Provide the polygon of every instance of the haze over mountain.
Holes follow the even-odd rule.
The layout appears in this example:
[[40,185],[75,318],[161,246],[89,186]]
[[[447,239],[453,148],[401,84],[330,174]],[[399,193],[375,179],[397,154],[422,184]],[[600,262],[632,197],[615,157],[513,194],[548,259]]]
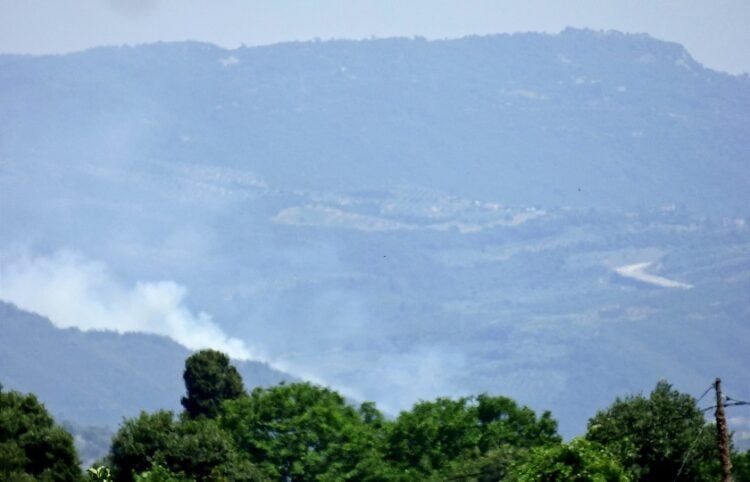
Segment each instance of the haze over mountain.
[[[189,351],[166,337],[137,333],[120,334],[103,331],[83,332],[75,328],[58,329],[48,320],[35,314],[22,311],[7,303],[0,303],[0,379],[5,387],[36,394],[57,419],[83,424],[116,428],[124,417],[135,417],[143,410],[149,412],[164,409],[181,412],[180,400],[185,392],[182,374]],[[274,385],[282,381],[294,381],[293,377],[274,370],[262,363],[245,361],[234,361],[248,388]]]
[[266,360],[291,372],[329,383],[358,399],[373,399],[392,413],[420,398],[483,392],[506,394],[538,409],[552,408],[566,436],[583,432],[586,418],[618,396],[651,388],[663,377],[697,395],[719,374],[740,398],[750,390],[744,341],[750,336],[750,212],[750,78],[713,72],[696,63],[682,47],[643,36],[567,29],[559,35],[521,34],[434,41],[403,39],[294,43],[227,51],[207,44],[181,43],[98,49],[62,56],[0,56],[0,298],[49,317],[57,326],[146,331],[170,336],[191,349],[210,343],[240,357]]
[[[107,453],[112,437],[124,418],[136,417],[141,411],[152,412],[163,409],[182,412],[180,401],[185,392],[182,374],[189,351],[166,337],[139,333],[118,334],[110,331],[82,331],[76,328],[56,328],[49,320],[0,301],[0,380],[6,390],[10,388],[26,393],[34,393],[50,412],[74,434],[77,447],[85,468]],[[277,371],[262,363],[234,360],[234,364],[240,372],[247,389],[278,384],[283,381],[297,381],[294,377]]]

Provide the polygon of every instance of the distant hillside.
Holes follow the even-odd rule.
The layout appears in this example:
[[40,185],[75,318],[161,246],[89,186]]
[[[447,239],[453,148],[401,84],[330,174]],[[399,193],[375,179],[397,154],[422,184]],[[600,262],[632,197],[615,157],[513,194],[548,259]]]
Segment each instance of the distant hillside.
[[[137,415],[141,410],[150,411],[161,409],[181,410],[180,398],[184,393],[182,374],[185,359],[191,352],[165,337],[141,334],[119,334],[111,332],[83,332],[77,329],[57,329],[48,319],[18,309],[12,305],[0,301],[0,382],[5,388],[35,393],[59,421],[69,421],[81,426],[102,426],[117,427],[123,418]],[[262,363],[234,361],[247,387],[266,386],[294,378],[287,374],[279,372]]]
[[[321,190],[417,183],[463,196],[498,197],[506,204],[561,205],[630,208],[671,203],[684,204],[699,212],[747,213],[742,195],[750,189],[750,176],[746,168],[749,139],[750,79],[709,71],[693,60],[682,46],[639,35],[569,29],[558,35],[515,34],[436,41],[396,39],[294,43],[230,50],[199,43],[162,43],[135,47],[99,48],[63,56],[0,56],[0,125],[4,125],[2,153],[9,159],[25,159],[23,167],[56,165],[48,174],[65,178],[59,188],[63,193],[85,177],[117,190],[129,176],[111,177],[140,165],[156,175],[166,175],[177,167],[209,162],[249,170],[272,185]],[[700,190],[692,189],[697,179],[704,183]],[[7,174],[16,175],[13,162]]]
[[[100,48],[59,56],[0,56],[0,298],[68,326],[122,327],[137,319],[160,334],[196,333],[179,319],[209,320],[225,335],[297,373],[324,381],[352,398],[376,401],[385,412],[396,413],[420,399],[487,392],[509,396],[537,410],[552,409],[566,438],[584,433],[588,417],[619,396],[650,391],[660,378],[697,397],[719,374],[730,397],[750,400],[750,299],[750,78],[705,69],[680,45],[640,35],[570,29],[555,35],[528,33],[433,41],[406,38],[292,43],[230,50],[195,42]],[[120,414],[179,404],[181,363],[187,352],[164,338],[54,330],[38,321],[2,330],[4,383],[36,391],[64,418],[117,422]],[[738,411],[731,412],[737,434],[750,434],[750,421]],[[92,395],[90,406],[72,403]],[[248,373],[248,384],[264,378]]]

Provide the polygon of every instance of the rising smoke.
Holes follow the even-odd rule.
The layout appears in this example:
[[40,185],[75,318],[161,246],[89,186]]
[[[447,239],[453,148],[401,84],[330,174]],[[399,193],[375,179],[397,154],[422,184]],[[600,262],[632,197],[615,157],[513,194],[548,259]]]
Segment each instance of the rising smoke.
[[21,308],[47,317],[60,328],[77,327],[83,330],[110,330],[118,332],[141,332],[167,336],[190,349],[211,348],[223,351],[236,359],[259,358],[240,339],[230,337],[222,331],[206,312],[192,312],[185,304],[186,289],[173,281],[142,281],[126,287],[112,276],[104,264],[89,260],[79,254],[69,251],[60,251],[52,255],[32,257],[26,254],[9,261],[0,261],[0,299],[13,303]]

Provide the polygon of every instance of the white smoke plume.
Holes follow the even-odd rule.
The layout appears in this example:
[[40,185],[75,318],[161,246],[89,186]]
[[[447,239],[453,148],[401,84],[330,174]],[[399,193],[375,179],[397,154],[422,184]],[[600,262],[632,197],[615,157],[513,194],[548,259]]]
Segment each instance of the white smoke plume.
[[190,349],[213,348],[224,352],[236,359],[256,358],[243,341],[227,336],[213,321],[210,315],[204,312],[193,313],[184,303],[187,289],[172,281],[138,282],[133,286],[124,286],[111,275],[104,264],[89,260],[78,254],[68,251],[61,251],[49,256],[32,257],[24,254],[9,261],[0,259],[0,299],[14,304],[20,308],[48,317],[55,325],[62,328],[77,327],[83,330],[110,330],[118,332],[141,332],[167,336]]

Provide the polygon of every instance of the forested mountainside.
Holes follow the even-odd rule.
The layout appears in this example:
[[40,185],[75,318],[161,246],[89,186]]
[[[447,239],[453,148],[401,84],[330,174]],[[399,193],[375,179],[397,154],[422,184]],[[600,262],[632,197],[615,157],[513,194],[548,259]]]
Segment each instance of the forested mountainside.
[[[48,317],[59,326],[125,330],[134,327],[196,344],[189,327],[210,326],[219,341],[241,340],[246,353],[326,383],[355,399],[376,401],[386,413],[397,413],[417,400],[486,392],[507,395],[539,411],[554,408],[563,436],[578,435],[590,415],[617,396],[650,390],[659,379],[668,379],[679,389],[697,396],[718,374],[746,391],[750,310],[750,78],[714,72],[697,64],[681,46],[646,36],[569,29],[557,35],[517,34],[447,40],[397,39],[292,43],[230,50],[191,42],[101,48],[57,57],[0,55],[0,299]],[[117,365],[148,384],[156,367],[143,352],[143,365]],[[72,389],[85,383],[74,366],[62,377]],[[747,433],[747,419],[736,418],[738,433]],[[150,339],[151,346],[169,345],[166,339]],[[66,336],[103,337],[71,331]]]
[[[106,426],[113,430],[119,425],[124,417],[133,417],[143,410],[151,412],[162,409],[177,410],[185,390],[182,375],[185,359],[191,353],[186,348],[163,336],[133,333],[119,334],[114,332],[94,331],[84,332],[75,328],[57,329],[48,319],[18,309],[13,305],[0,302],[0,382],[8,390],[36,393],[56,418],[80,426]],[[254,362],[234,362],[249,388],[274,385],[284,380],[293,381],[294,377],[274,370],[265,364]]]
[[[750,180],[746,164],[750,79],[722,74],[701,67],[681,45],[658,41],[650,37],[569,29],[558,35],[528,34],[502,35],[429,42],[417,39],[293,43],[228,51],[208,44],[176,43],[98,49],[62,56],[2,56],[0,75],[4,155],[8,178],[20,176],[14,167],[18,161],[48,178],[63,178],[62,192],[84,178],[98,179],[92,193],[108,188],[126,189],[133,176],[201,172],[208,164],[238,169],[246,175],[236,185],[246,185],[251,173],[274,187],[337,192],[363,188],[414,183],[465,197],[495,200],[504,204],[632,209],[669,204],[685,205],[702,214],[746,215],[744,199]],[[134,195],[157,188],[165,195],[178,195],[172,182],[154,185],[145,178]],[[22,198],[27,186],[20,185],[11,193]],[[703,189],[691,189],[699,181]]]

